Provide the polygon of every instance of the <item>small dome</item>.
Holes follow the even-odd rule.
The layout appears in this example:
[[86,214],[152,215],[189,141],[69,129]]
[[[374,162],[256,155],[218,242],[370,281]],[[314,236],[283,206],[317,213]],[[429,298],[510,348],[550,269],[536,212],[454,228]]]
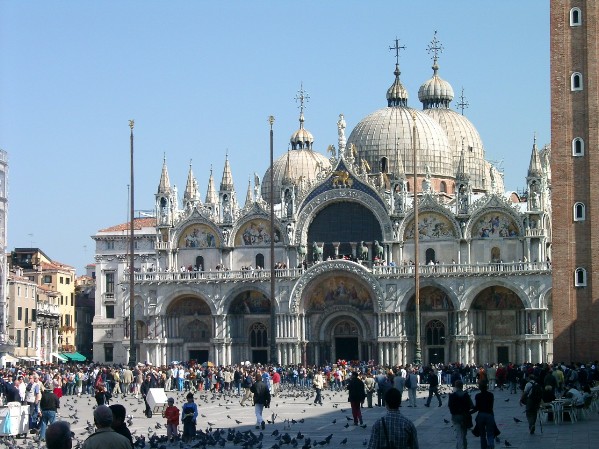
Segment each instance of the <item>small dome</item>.
[[407,91],[402,84],[399,77],[400,73],[398,64],[396,64],[396,68],[394,72],[395,78],[394,83],[388,88],[386,96],[389,107],[394,106],[407,106],[407,101],[409,97]]
[[[306,182],[316,181],[316,174],[320,171],[320,167],[326,168],[330,168],[330,163],[327,157],[317,152],[307,149],[291,150],[277,159],[273,164],[274,198],[274,204],[281,203],[281,190],[284,178],[289,175],[289,181],[296,185]],[[269,203],[270,199],[270,167],[264,175],[262,182],[261,191],[262,198]]]
[[422,84],[419,90],[418,95],[419,100],[423,103],[424,109],[443,107],[449,108],[449,103],[454,99],[454,92],[450,83],[444,80],[437,74],[438,67],[435,63],[433,67],[434,72],[433,77]]
[[300,123],[300,128],[290,136],[290,142],[293,150],[300,149],[311,149],[314,141],[313,135],[309,131],[304,128],[304,122],[305,120],[302,112],[299,119]]

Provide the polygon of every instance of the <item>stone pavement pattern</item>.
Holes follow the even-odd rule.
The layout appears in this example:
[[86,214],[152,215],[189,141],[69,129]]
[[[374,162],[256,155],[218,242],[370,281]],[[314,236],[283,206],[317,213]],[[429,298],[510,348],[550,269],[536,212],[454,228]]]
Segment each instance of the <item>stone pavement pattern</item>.
[[[271,421],[274,415],[274,424],[267,423],[262,442],[262,449],[276,447],[285,448],[294,446],[282,443],[280,436],[288,433],[291,438],[296,437],[299,431],[305,438],[297,441],[297,447],[301,448],[309,437],[313,443],[322,441],[331,434],[330,443],[318,447],[364,448],[370,437],[372,423],[385,413],[383,407],[363,408],[363,416],[366,427],[354,426],[346,392],[323,392],[323,406],[313,405],[313,391],[299,392],[288,390],[272,400],[271,409],[265,409],[264,418]],[[595,448],[599,439],[599,415],[595,410],[587,420],[564,424],[556,425],[544,422],[542,434],[538,425],[536,435],[529,434],[523,407],[518,404],[519,394],[511,394],[506,390],[495,390],[495,412],[497,424],[502,433],[496,447],[505,447],[533,449],[574,448],[578,449]],[[424,390],[418,392],[417,408],[408,408],[406,391],[401,412],[413,421],[417,428],[420,448],[434,447],[445,448],[455,448],[455,438],[447,405],[448,387],[442,387],[443,407],[437,407],[437,401],[433,398],[430,409],[424,406],[428,392]],[[212,424],[212,429],[234,429],[242,432],[250,430],[258,435],[261,431],[255,429],[254,406],[239,406],[239,397],[208,394],[197,392],[195,396],[200,415],[197,428],[205,430]],[[95,400],[87,395],[80,398],[70,396],[61,398],[60,418],[70,422],[78,440],[83,441],[89,434],[86,429],[88,420],[93,423],[92,413]],[[129,427],[135,437],[143,435],[150,436],[150,430],[158,435],[165,435],[165,419],[158,414],[149,419],[143,415],[144,407],[143,401],[130,397],[113,399],[112,403],[121,403],[126,406],[128,415],[132,415],[132,423]],[[175,397],[175,405],[181,408],[185,393],[167,392],[167,396]],[[17,440],[18,447],[37,447],[30,436],[25,440]],[[176,443],[165,443],[166,449],[193,447],[196,443],[186,444]],[[469,434],[467,443],[471,449],[480,447],[479,439]],[[228,441],[224,448],[242,447]],[[156,429],[156,423],[162,424],[161,428]],[[514,418],[521,419],[520,423],[515,423]],[[278,429],[278,438],[272,433]]]

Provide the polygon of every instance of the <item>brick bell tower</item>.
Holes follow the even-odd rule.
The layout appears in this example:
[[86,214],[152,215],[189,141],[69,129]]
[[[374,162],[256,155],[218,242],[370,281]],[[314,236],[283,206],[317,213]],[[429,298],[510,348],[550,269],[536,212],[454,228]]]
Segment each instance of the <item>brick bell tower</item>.
[[587,362],[596,359],[599,346],[599,96],[599,28],[599,0],[552,0],[550,9],[551,105],[552,237],[554,360],[567,362]]

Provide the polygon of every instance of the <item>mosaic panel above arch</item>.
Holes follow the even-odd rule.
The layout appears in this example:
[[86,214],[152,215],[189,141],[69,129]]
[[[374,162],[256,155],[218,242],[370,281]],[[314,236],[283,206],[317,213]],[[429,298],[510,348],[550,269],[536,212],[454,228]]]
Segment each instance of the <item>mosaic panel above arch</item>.
[[195,297],[183,297],[172,302],[167,309],[166,315],[177,315],[181,316],[200,315],[211,315],[211,311],[209,306],[203,299]]
[[229,314],[239,315],[240,314],[244,315],[251,314],[266,314],[270,313],[270,301],[262,292],[254,290],[250,290],[238,294],[233,300],[229,308]]
[[515,310],[524,308],[523,302],[517,294],[508,288],[500,286],[492,286],[481,291],[474,299],[470,308],[474,310]]
[[[445,291],[433,286],[427,286],[420,289],[420,293],[419,297],[420,303],[420,312],[429,311],[448,311],[454,309],[452,301]],[[413,294],[409,301],[407,309],[409,311],[415,311],[415,297]]]
[[[419,240],[454,239],[457,237],[455,228],[448,218],[440,214],[432,212],[424,212],[419,215],[418,226]],[[404,241],[414,240],[414,220],[412,220],[406,227],[404,234]]]
[[513,219],[506,214],[499,212],[489,212],[477,218],[472,227],[472,238],[494,238],[517,237],[519,236],[518,230],[519,228]]
[[362,311],[373,311],[374,307],[370,290],[353,277],[343,274],[335,274],[318,280],[311,283],[304,292],[305,304],[305,312],[320,312],[333,306],[348,305],[352,306]]
[[[264,219],[254,219],[244,224],[238,231],[235,238],[235,246],[257,246],[270,244],[271,239],[270,234],[270,222]],[[281,240],[281,234],[279,229],[275,229],[274,243],[279,243]]]
[[212,248],[217,247],[220,243],[219,237],[209,226],[202,224],[195,224],[186,227],[181,233],[177,244],[178,248]]

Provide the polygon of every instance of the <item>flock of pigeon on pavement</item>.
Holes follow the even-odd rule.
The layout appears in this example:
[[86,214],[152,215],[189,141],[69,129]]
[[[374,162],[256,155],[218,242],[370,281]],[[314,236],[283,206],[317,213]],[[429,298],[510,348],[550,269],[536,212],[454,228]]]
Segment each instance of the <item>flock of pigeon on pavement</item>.
[[[137,399],[131,395],[119,399],[115,398],[110,402],[125,404],[128,413],[126,422],[132,431],[135,449],[203,449],[211,447],[236,447],[244,449],[306,449],[324,447],[345,447],[348,442],[348,437],[339,438],[334,432],[325,436],[319,435],[308,436],[301,431],[306,418],[281,419],[275,411],[280,404],[292,404],[299,401],[297,413],[304,416],[310,407],[318,407],[313,403],[314,395],[312,391],[289,388],[279,393],[278,397],[272,401],[271,409],[264,409],[264,416],[270,428],[263,430],[253,430],[254,416],[252,406],[251,413],[252,421],[244,423],[233,415],[239,408],[239,397],[227,392],[223,394],[210,392],[195,392],[195,400],[199,407],[198,427],[195,440],[185,443],[179,439],[173,442],[169,441],[166,436],[165,426],[153,419],[147,429],[139,428],[133,420],[148,420],[144,415],[145,405],[141,396]],[[91,396],[66,396],[61,399],[61,406],[57,420],[64,420],[70,423],[75,435],[73,442],[73,449],[80,449],[85,439],[95,431],[94,423],[87,419],[85,426],[80,427],[78,414],[82,407],[95,410],[95,399]],[[347,392],[323,390],[323,399],[334,407],[344,415],[333,419],[329,423],[348,429],[352,420],[350,406],[341,407]],[[17,436],[0,436],[0,449],[45,449],[45,443],[41,442],[33,435]],[[226,415],[226,422],[210,422],[211,418],[202,412],[202,406],[210,404],[232,411]],[[186,392],[171,391],[176,404],[183,404]],[[446,406],[447,396],[451,391],[451,387],[442,384],[439,390]],[[360,433],[361,445],[366,446],[370,437],[370,431]],[[472,397],[478,391],[475,386],[467,387]],[[503,439],[503,446],[508,447],[513,446],[509,441]],[[518,424],[524,421],[514,416],[513,421]],[[427,391],[426,385],[420,385],[419,391]],[[451,421],[444,418],[444,424],[450,427]],[[155,414],[154,419],[163,420],[160,414]],[[356,442],[352,434],[350,441],[355,446]],[[362,424],[363,429],[369,428],[367,424]],[[372,401],[376,402],[376,394]]]

